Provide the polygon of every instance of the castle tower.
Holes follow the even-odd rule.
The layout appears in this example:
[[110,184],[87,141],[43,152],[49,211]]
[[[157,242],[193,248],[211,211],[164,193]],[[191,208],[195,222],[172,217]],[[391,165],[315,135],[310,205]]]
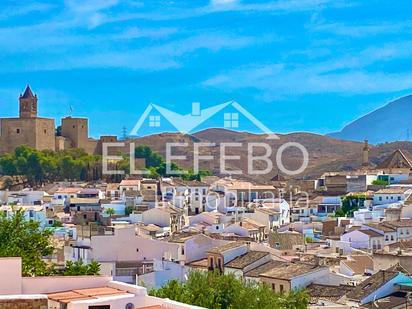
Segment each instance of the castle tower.
[[27,86],[23,94],[24,95],[20,95],[19,100],[19,112],[20,118],[36,118],[38,110],[37,105],[37,95],[33,95],[29,85],[27,85]]
[[88,142],[88,119],[84,118],[73,118],[69,116],[62,119],[61,134],[64,137],[70,139],[71,143],[72,143],[72,147],[77,148],[82,148],[86,150]]
[[370,148],[368,144],[368,140],[365,139],[364,144],[364,145],[362,153],[362,167],[366,167],[365,168],[369,167],[369,154]]

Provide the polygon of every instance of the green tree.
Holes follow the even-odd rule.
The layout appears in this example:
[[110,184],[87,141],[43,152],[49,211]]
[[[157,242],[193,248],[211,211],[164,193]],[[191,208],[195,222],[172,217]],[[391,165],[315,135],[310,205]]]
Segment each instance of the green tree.
[[97,261],[93,261],[89,264],[82,263],[84,262],[80,260],[79,261],[71,262],[73,261],[68,261],[67,260],[65,269],[62,275],[69,276],[91,275],[98,275],[100,272],[100,265]]
[[346,216],[344,210],[343,212],[342,208],[338,208],[340,209],[337,209],[335,213],[335,217],[344,217]]
[[378,185],[385,186],[389,185],[389,182],[387,180],[377,179],[372,181],[372,185]]
[[24,211],[18,210],[8,219],[4,213],[0,213],[0,256],[5,257],[22,257],[22,272],[24,276],[44,275],[49,273],[50,269],[48,265],[43,261],[42,257],[52,254],[54,249],[51,243],[51,232],[47,230],[41,230],[39,221],[25,220]]
[[132,214],[135,209],[135,207],[133,206],[127,206],[125,209],[125,215],[128,216],[131,214]]
[[63,225],[61,221],[56,221],[56,219],[53,223],[52,227],[56,228],[64,226]]
[[244,282],[232,274],[226,275],[222,275],[217,272],[202,272],[192,271],[189,275],[188,279],[186,283],[181,283],[175,280],[169,282],[159,289],[150,291],[151,295],[159,297],[166,298],[194,305],[215,309],[251,309],[255,308],[266,309],[272,308],[291,309],[302,309],[307,308],[308,302],[308,297],[304,292],[300,291],[293,292],[286,294],[280,294],[274,293],[268,285],[251,281]]
[[0,158],[0,172],[5,175],[11,175],[9,176],[17,175],[17,168],[15,158],[12,154],[6,154],[1,157]]
[[366,199],[366,195],[362,194],[352,194],[346,196],[342,198],[342,204],[341,211],[343,211],[339,214],[344,214],[340,216],[346,216],[353,217],[353,213],[363,206]]
[[107,208],[105,211],[105,213],[109,215],[110,217],[110,218],[115,214],[115,210],[112,208]]

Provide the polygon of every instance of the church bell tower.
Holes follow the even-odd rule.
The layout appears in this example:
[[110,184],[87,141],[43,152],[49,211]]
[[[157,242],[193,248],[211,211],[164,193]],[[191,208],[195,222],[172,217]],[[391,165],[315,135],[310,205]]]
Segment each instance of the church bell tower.
[[20,118],[36,118],[38,110],[37,105],[37,95],[34,95],[32,91],[31,90],[29,85],[28,84],[24,92],[19,98],[19,112]]

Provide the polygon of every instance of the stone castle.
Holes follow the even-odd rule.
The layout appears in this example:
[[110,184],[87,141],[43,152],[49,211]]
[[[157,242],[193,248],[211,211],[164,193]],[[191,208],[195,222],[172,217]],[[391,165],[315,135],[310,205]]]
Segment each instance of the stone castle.
[[101,136],[99,140],[89,138],[88,133],[88,118],[82,118],[66,117],[61,119],[61,134],[56,135],[55,119],[38,117],[38,98],[32,91],[28,84],[23,94],[19,98],[19,118],[0,118],[0,154],[14,151],[17,146],[24,145],[40,150],[51,150],[55,151],[73,148],[81,148],[90,154],[101,154],[102,150],[102,144],[105,142],[113,142],[117,141],[117,136]]

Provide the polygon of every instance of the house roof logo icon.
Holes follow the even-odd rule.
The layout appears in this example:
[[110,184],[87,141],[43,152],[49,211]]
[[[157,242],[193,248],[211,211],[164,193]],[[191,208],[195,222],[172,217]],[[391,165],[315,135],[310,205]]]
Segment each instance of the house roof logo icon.
[[278,139],[280,138],[238,103],[234,101],[229,101],[204,109],[200,109],[200,103],[196,102],[192,103],[192,109],[191,113],[182,115],[158,105],[152,103],[148,105],[129,134],[131,136],[137,136],[140,129],[149,115],[151,111],[155,110],[161,114],[175,128],[182,134],[188,134],[192,133],[194,129],[227,107],[231,106],[251,122],[265,134],[267,134],[267,139]]

